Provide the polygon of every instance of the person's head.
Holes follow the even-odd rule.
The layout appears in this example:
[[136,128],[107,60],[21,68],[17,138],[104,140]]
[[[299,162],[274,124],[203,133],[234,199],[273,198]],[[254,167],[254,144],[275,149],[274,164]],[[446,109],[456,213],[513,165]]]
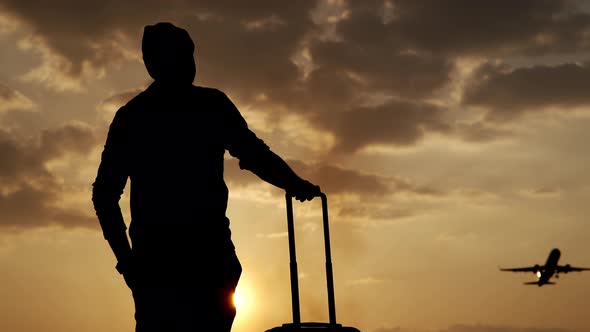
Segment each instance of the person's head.
[[142,43],[142,50],[144,63],[149,74],[154,80],[168,83],[179,84],[191,84],[195,78],[196,72],[196,68],[193,55],[195,46],[187,31],[177,27],[170,23],[164,22],[145,26]]

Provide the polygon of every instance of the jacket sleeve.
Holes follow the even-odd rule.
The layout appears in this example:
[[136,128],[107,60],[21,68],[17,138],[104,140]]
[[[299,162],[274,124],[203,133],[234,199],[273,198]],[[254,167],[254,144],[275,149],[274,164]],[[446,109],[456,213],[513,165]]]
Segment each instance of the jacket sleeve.
[[118,110],[110,126],[105,146],[102,154],[101,161],[93,187],[92,199],[96,213],[102,229],[105,239],[110,239],[112,234],[126,231],[126,227],[119,204],[119,201],[125,187],[129,173],[128,157],[129,153],[129,131],[127,121],[126,111],[125,106]]
[[228,150],[231,155],[239,159],[239,165],[241,169],[253,170],[257,162],[263,159],[263,156],[270,151],[269,147],[250,130],[246,122],[238,110],[228,97],[224,93],[220,92],[220,103],[223,114],[222,120],[224,148]]

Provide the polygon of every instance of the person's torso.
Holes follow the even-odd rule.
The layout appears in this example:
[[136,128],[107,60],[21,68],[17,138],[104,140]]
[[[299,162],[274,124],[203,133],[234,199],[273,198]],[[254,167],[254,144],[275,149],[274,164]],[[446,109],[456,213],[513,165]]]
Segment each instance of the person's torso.
[[128,126],[129,134],[129,172],[131,183],[131,207],[132,223],[130,233],[135,245],[141,245],[142,241],[153,242],[182,241],[184,237],[198,241],[206,241],[208,237],[215,238],[229,235],[228,222],[225,217],[228,195],[228,191],[223,178],[224,149],[221,136],[223,128],[222,111],[216,108],[212,89],[193,87],[183,90],[168,91],[152,86],[127,104],[130,113]]

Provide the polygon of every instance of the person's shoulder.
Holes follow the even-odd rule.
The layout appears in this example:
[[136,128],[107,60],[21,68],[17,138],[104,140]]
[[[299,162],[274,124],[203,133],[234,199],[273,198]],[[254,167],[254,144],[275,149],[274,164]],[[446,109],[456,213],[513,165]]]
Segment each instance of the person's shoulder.
[[199,86],[193,86],[193,92],[203,97],[215,99],[219,100],[222,99],[226,99],[228,98],[226,94],[222,91],[216,88],[211,87]]
[[130,108],[128,109],[133,109],[138,107],[147,102],[148,102],[149,96],[149,88],[139,92],[128,101],[123,107]]
[[131,116],[135,113],[142,109],[144,105],[148,102],[147,89],[146,90],[140,91],[133,95],[133,91],[125,95],[130,96],[134,96],[130,99],[117,110],[114,117],[121,118],[127,118]]

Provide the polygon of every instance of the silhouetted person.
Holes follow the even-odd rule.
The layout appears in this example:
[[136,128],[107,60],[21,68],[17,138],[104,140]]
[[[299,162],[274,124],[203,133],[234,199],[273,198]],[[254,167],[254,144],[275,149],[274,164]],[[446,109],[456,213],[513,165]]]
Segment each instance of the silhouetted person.
[[[235,254],[226,211],[228,192],[223,176],[224,150],[240,160],[240,168],[250,170],[264,180],[293,194],[301,201],[310,199],[319,193],[319,187],[300,178],[249,129],[245,121],[228,97],[219,90],[191,85],[195,77],[194,45],[187,32],[168,22],[145,27],[142,45],[143,57],[147,70],[154,81],[150,86],[118,110],[110,127],[97,176],[93,186],[93,203],[104,234],[118,261],[117,268],[132,291],[135,303],[136,331],[230,331],[236,311],[231,299],[241,273],[241,266]],[[132,245],[128,241],[124,220],[118,202],[129,177],[131,185],[130,199],[131,217],[129,235]]]

